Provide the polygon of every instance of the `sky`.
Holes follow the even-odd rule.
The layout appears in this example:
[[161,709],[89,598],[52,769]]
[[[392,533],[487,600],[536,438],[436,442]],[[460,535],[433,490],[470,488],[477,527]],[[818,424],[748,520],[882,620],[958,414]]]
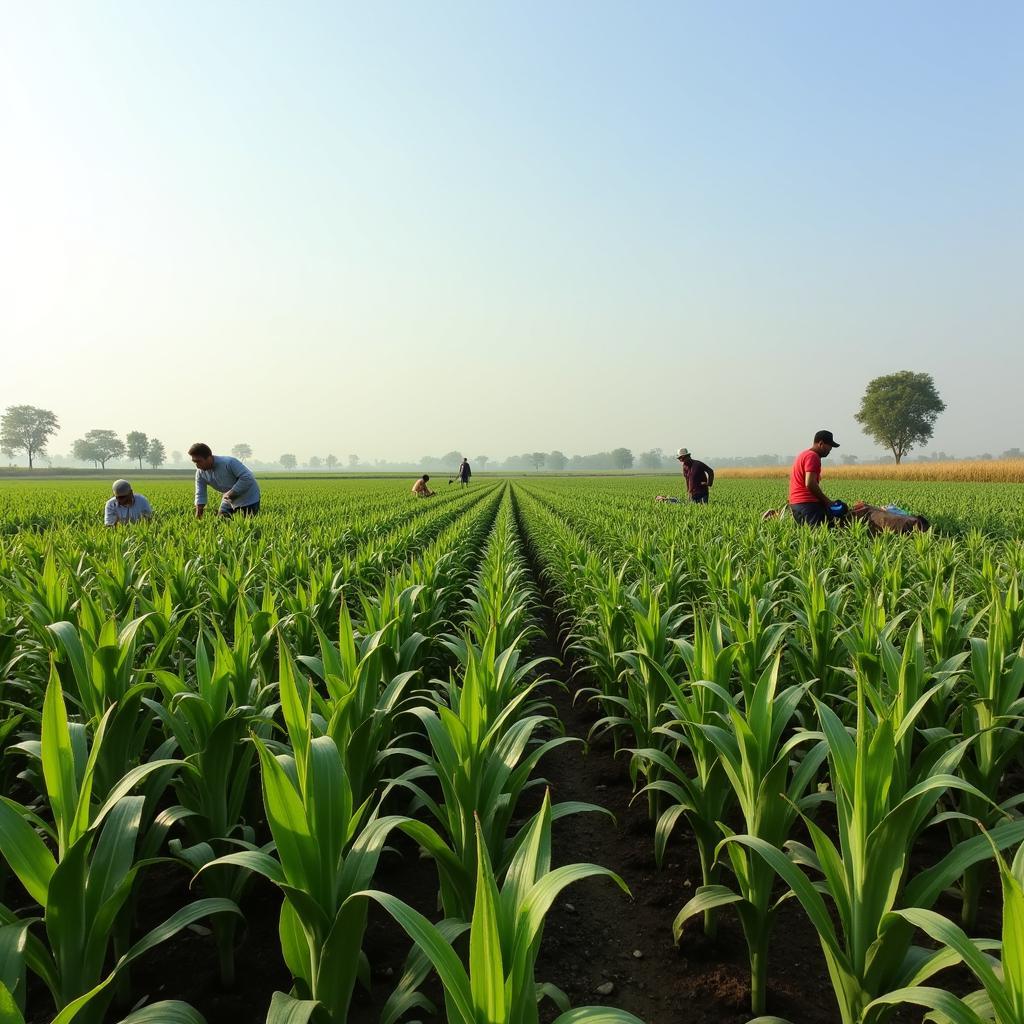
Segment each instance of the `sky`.
[[829,427],[848,453],[880,454],[853,420],[868,379],[904,368],[931,373],[946,404],[930,448],[963,455],[1023,445],[1024,310],[1024,5],[1014,2],[790,2],[244,3],[0,2],[0,406],[28,403],[55,410],[62,424],[50,451],[64,454],[88,428],[141,429],[177,450],[200,438],[221,451],[243,440],[268,461],[282,452],[403,459],[453,449],[496,456],[531,450],[676,449],[723,455],[794,452]]

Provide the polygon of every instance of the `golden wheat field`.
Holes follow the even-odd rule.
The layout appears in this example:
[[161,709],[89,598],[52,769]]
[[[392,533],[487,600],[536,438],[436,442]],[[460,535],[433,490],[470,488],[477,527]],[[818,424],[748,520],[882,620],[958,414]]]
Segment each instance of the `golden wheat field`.
[[[842,465],[825,464],[825,472],[830,479],[852,479],[996,483],[1024,483],[1024,459],[1000,459],[996,460],[962,460],[943,462],[911,462],[900,465],[890,464]],[[716,476],[741,478],[788,477],[790,470],[788,465],[775,467],[723,468]]]

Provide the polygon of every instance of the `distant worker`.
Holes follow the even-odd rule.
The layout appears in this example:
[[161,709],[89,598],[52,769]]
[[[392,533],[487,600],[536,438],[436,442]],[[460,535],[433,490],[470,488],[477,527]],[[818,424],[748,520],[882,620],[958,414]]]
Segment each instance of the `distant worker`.
[[430,478],[429,474],[425,474],[415,482],[412,489],[412,494],[417,497],[424,498],[436,495],[428,486],[428,482]]
[[153,510],[147,498],[141,494],[135,493],[129,481],[120,478],[112,484],[113,497],[106,502],[104,512],[104,526],[111,527],[152,519]]
[[461,486],[468,486],[469,481],[472,474],[468,459],[464,457],[458,469],[458,477]]
[[827,458],[833,448],[840,447],[829,430],[820,430],[815,434],[812,446],[795,457],[791,472],[789,491],[789,506],[796,522],[814,526],[830,521],[830,507],[833,503],[820,487],[821,459]]
[[222,493],[218,515],[229,517],[237,513],[243,516],[254,516],[260,509],[260,489],[251,471],[239,460],[230,456],[214,456],[209,446],[204,443],[195,443],[187,451],[196,468],[195,481],[195,518],[202,518],[207,504],[207,486]]
[[709,490],[714,482],[714,473],[713,469],[701,461],[693,459],[689,450],[684,447],[678,450],[677,459],[681,464],[690,502],[706,504],[709,499]]

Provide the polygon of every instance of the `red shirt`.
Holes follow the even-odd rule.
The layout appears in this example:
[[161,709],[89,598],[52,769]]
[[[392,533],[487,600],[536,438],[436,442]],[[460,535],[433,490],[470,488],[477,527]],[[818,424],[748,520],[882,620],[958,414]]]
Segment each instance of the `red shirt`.
[[789,504],[819,503],[818,497],[807,488],[805,481],[805,474],[810,473],[815,474],[820,480],[821,470],[821,457],[812,449],[808,449],[799,454],[794,461],[790,478],[789,497]]

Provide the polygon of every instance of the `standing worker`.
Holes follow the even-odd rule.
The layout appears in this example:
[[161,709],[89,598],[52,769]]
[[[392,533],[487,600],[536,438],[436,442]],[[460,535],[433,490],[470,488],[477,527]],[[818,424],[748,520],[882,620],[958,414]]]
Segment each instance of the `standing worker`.
[[828,457],[832,449],[839,447],[830,430],[820,430],[815,434],[812,446],[795,457],[791,473],[789,491],[789,506],[796,522],[814,526],[828,522],[830,517],[829,511],[832,501],[823,491],[820,485],[821,469],[821,460]]
[[707,504],[709,499],[709,490],[714,481],[714,473],[713,469],[701,461],[693,459],[689,450],[684,447],[678,450],[677,459],[681,464],[689,498],[692,503]]
[[462,461],[458,469],[458,477],[461,486],[468,486],[471,475],[471,469],[467,458],[463,457]]
[[113,497],[106,502],[104,512],[104,525],[110,527],[137,522],[141,520],[148,520],[152,517],[153,509],[145,496],[134,492],[130,482],[120,478],[112,484]]
[[230,456],[214,456],[209,446],[204,443],[195,443],[187,451],[196,468],[195,481],[195,518],[202,518],[207,504],[207,485],[222,493],[218,515],[229,517],[237,513],[243,516],[254,516],[260,509],[260,489],[251,471],[239,460]]

